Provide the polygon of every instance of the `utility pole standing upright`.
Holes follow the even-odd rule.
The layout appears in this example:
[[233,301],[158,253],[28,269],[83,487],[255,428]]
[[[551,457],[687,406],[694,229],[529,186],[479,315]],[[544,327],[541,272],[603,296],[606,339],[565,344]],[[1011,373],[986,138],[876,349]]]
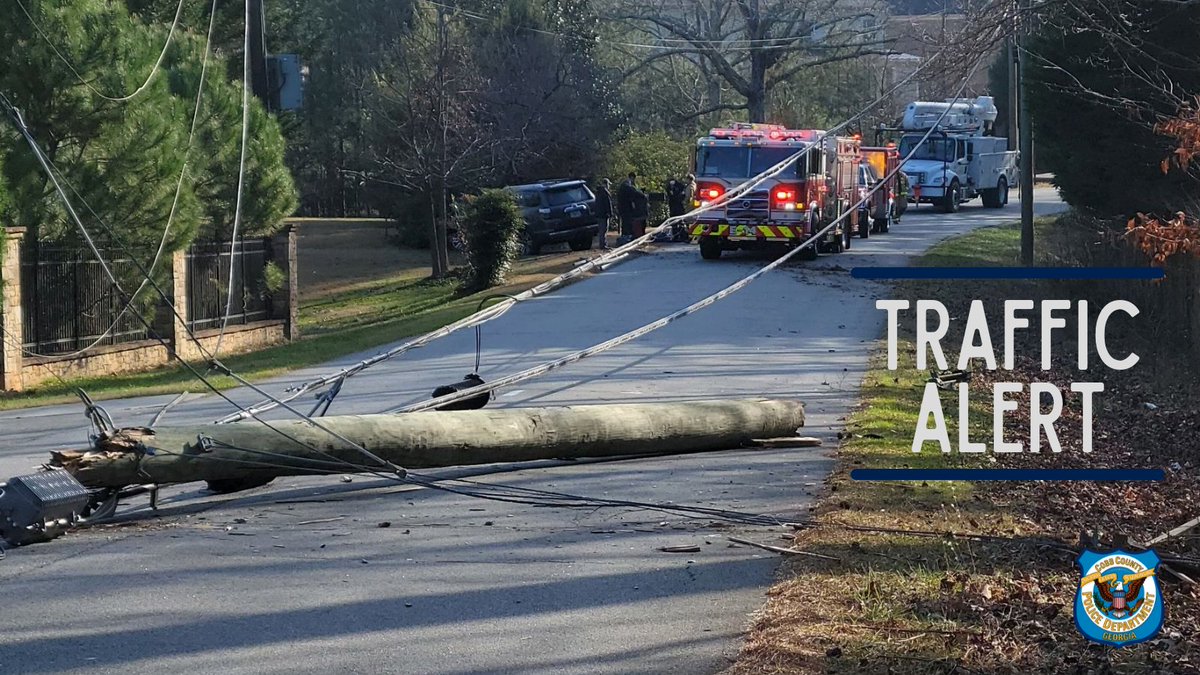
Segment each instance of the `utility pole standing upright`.
[[1016,36],[1015,32],[1006,39],[1007,69],[1007,92],[1006,111],[1008,140],[1007,147],[1009,151],[1018,150],[1019,135],[1018,124],[1018,85]]
[[1023,266],[1033,266],[1034,259],[1033,189],[1034,185],[1033,148],[1033,133],[1029,118],[1029,109],[1027,91],[1027,83],[1029,72],[1029,62],[1025,48],[1028,44],[1032,12],[1029,0],[1020,0],[1018,16],[1019,44],[1021,48],[1018,55],[1020,72],[1019,99],[1020,169],[1021,227],[1021,261]]
[[267,64],[265,38],[264,0],[248,0],[249,38],[249,50],[247,56],[250,61],[250,80],[251,90],[256,97],[260,99],[267,110],[272,110],[270,87]]
[[448,213],[447,194],[447,151],[448,133],[447,124],[446,75],[448,44],[448,31],[446,19],[446,7],[439,5],[437,19],[437,67],[436,72],[438,133],[437,154],[438,174],[435,187],[437,204],[431,246],[433,254],[433,277],[439,278],[448,274],[450,270],[448,254],[448,235],[446,221]]

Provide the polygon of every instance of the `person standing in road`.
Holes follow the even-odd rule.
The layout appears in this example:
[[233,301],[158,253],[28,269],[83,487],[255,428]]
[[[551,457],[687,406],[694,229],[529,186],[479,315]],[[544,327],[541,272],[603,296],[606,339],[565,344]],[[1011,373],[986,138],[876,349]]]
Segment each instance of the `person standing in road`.
[[668,216],[673,218],[681,216],[686,212],[685,203],[685,187],[683,183],[671,177],[667,183]]
[[639,210],[639,204],[644,203],[648,204],[648,197],[636,187],[636,173],[631,171],[619,187],[617,196],[618,204],[618,213],[621,225],[621,234],[617,244],[625,244],[633,238]]
[[906,211],[908,207],[908,199],[911,192],[911,186],[907,175],[902,171],[896,173],[896,191],[895,200],[896,202],[894,220],[899,223],[901,217]]
[[595,210],[599,226],[598,237],[598,245],[601,250],[607,249],[607,234],[613,214],[611,189],[611,181],[605,177],[600,183],[596,192]]
[[632,234],[634,238],[639,238],[645,235],[645,231],[649,216],[649,194],[639,189],[635,189],[634,196],[635,205],[634,212],[633,229]]
[[685,226],[681,218],[687,211],[688,188],[684,182],[673,179],[668,180],[667,190],[668,212],[669,217],[681,219],[671,225],[671,241],[683,241],[682,235],[685,231]]

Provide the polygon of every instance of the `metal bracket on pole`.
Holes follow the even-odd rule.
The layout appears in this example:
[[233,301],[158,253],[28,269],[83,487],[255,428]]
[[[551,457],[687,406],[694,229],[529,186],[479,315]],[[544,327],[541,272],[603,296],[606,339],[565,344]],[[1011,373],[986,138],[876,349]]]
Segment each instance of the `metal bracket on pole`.
[[81,388],[77,388],[76,392],[85,406],[85,413],[92,425],[94,430],[97,432],[94,436],[93,440],[103,434],[108,434],[112,432],[116,429],[110,414],[103,408],[95,403],[87,393]]
[[318,396],[316,404],[309,413],[307,417],[324,417],[332,403],[339,393],[345,380],[345,376],[342,376],[326,391]]

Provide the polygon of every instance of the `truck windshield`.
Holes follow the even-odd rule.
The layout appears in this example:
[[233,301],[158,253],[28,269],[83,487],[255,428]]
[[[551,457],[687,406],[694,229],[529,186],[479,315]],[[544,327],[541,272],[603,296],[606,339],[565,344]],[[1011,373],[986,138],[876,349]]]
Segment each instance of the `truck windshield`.
[[[701,147],[697,155],[697,175],[703,177],[744,178],[760,174],[798,152],[801,148],[781,147],[711,147]],[[780,176],[787,177],[798,177],[796,162],[792,162]]]
[[928,160],[949,162],[955,160],[955,140],[930,136],[918,149],[917,144],[921,141],[922,135],[904,136],[900,142],[899,153],[902,158],[906,157],[917,147],[917,152],[910,158],[918,160]]
[[749,147],[710,146],[701,148],[697,156],[697,175],[707,177],[745,177],[748,164]]

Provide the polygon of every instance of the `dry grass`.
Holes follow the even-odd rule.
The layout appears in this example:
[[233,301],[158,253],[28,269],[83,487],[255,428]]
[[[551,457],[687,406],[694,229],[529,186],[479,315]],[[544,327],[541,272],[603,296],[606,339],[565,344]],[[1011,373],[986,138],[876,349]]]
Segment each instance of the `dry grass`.
[[[817,526],[796,532],[795,547],[840,558],[840,563],[801,557],[788,558],[753,626],[732,673],[1167,673],[1200,672],[1200,650],[1194,638],[1200,628],[1200,592],[1172,580],[1164,583],[1168,622],[1159,640],[1120,650],[1088,644],[1075,628],[1072,609],[1078,574],[1070,548],[1041,546],[1044,541],[1074,542],[1081,523],[1097,522],[1109,530],[1153,534],[1179,523],[1199,497],[1194,477],[1163,486],[1139,486],[1071,484],[866,483],[849,480],[849,471],[857,467],[946,467],[994,464],[992,458],[910,452],[925,375],[917,372],[910,356],[892,373],[879,353],[863,385],[863,403],[848,422],[836,472],[827,481],[827,493],[813,515]],[[989,228],[939,246],[926,257],[926,264],[985,265],[1009,264],[1019,242],[1014,228]],[[959,317],[971,298],[994,296],[994,288],[958,282],[939,284],[901,284],[896,297],[940,299]],[[1156,456],[1141,438],[1128,441],[1158,466],[1185,451],[1186,441],[1151,444],[1164,454]],[[1097,423],[1113,438],[1135,421],[1123,411],[1105,409]],[[1088,461],[1117,466],[1128,460],[1127,449],[1118,443],[1109,454]],[[972,406],[972,428],[978,418],[990,433],[991,416],[985,405]],[[1034,298],[1061,291],[1046,283],[1030,284],[1027,295]],[[1023,381],[1039,377],[1032,368],[1002,375],[999,379]],[[992,535],[1002,540],[919,535],[923,532]],[[990,391],[990,378],[975,378],[971,391]],[[1118,383],[1113,406],[1130,407]],[[897,529],[907,533],[862,532],[845,527]],[[1059,457],[1043,457],[1046,466],[1057,465]]]

